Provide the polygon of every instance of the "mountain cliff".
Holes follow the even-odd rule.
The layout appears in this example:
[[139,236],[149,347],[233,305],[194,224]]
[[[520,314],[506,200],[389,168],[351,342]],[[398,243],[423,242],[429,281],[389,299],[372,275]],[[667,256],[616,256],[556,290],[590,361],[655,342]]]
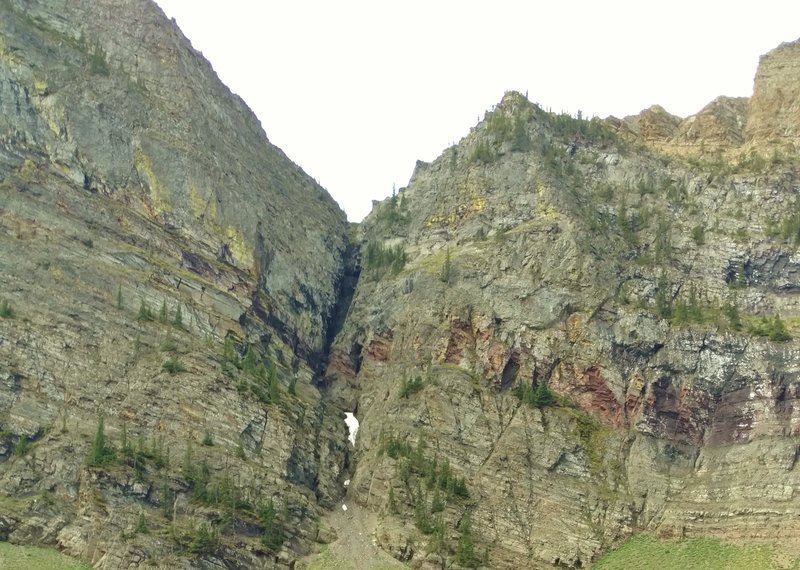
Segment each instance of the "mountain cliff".
[[[547,113],[518,93],[509,93],[467,136],[431,163],[418,163],[410,183],[353,229],[328,194],[270,143],[252,112],[220,83],[210,66],[154,4],[145,0],[0,1],[0,467],[0,538],[14,543],[53,546],[98,568],[266,568],[320,567],[315,545],[338,541],[353,548],[353,565],[367,568],[384,551],[416,568],[581,568],[640,532],[670,539],[705,537],[768,545],[789,561],[799,556],[797,476],[800,383],[797,245],[800,241],[797,105],[798,42],[783,45],[761,59],[751,99],[719,97],[693,117],[679,118],[656,105],[634,117],[584,120]],[[354,412],[361,422],[354,448],[348,441],[343,413]]]
[[175,568],[202,554],[250,567],[275,553],[282,541],[258,538],[271,516],[280,518],[289,548],[313,541],[318,505],[330,506],[339,497],[347,443],[345,427],[314,384],[335,326],[342,286],[347,282],[348,244],[346,217],[326,192],[269,141],[253,113],[221,83],[207,62],[151,1],[54,2],[0,2],[0,299],[0,506],[0,536],[13,542],[50,544],[105,569],[153,562]]
[[718,98],[696,116],[681,120],[657,106],[631,118],[587,121],[547,114],[519,94],[510,93],[463,140],[430,164],[419,162],[408,187],[375,209],[362,226],[364,269],[346,325],[335,342],[327,379],[343,399],[354,399],[363,418],[351,498],[386,514],[376,528],[376,541],[399,558],[416,561],[424,567],[586,567],[604,551],[640,531],[666,538],[709,537],[772,544],[796,557],[798,360],[796,351],[798,166],[791,110],[797,99],[778,95],[796,88],[794,43],[763,57],[752,100]]
[[800,42],[796,41],[782,44],[761,58],[755,78],[752,98],[718,97],[695,115],[683,119],[670,114],[660,106],[656,105],[624,120],[610,118],[609,122],[615,125],[631,140],[643,141],[662,152],[718,159],[723,156],[729,161],[746,152],[754,151],[766,157],[776,154],[796,154],[800,135],[800,111],[798,107],[798,81],[800,77]]

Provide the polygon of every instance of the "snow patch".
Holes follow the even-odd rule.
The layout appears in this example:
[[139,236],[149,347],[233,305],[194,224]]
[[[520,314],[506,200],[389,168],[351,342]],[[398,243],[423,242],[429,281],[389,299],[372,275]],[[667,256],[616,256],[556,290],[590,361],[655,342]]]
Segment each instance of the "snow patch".
[[350,479],[344,481],[344,487],[348,487],[350,483]]
[[342,509],[343,511],[347,511],[347,506],[344,504],[342,504]]
[[356,435],[359,429],[359,422],[356,418],[353,413],[347,412],[345,415],[345,422],[348,428],[349,432],[348,438],[352,445],[355,446]]

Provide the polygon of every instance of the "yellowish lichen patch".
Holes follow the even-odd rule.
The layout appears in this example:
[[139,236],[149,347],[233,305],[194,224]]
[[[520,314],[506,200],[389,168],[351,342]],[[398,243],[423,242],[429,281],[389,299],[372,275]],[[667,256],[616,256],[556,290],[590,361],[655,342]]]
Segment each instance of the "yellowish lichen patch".
[[177,64],[178,60],[178,55],[176,50],[169,48],[164,48],[160,57],[160,63],[165,66],[173,66]]
[[187,403],[187,405],[182,406],[181,410],[184,415],[188,418],[198,421],[203,420],[204,416],[203,410],[197,407],[190,407]]
[[640,394],[644,392],[645,385],[645,381],[643,377],[639,374],[635,374],[630,380],[628,391],[627,394]]
[[486,198],[480,195],[473,193],[470,197],[468,202],[460,204],[456,207],[456,211],[447,213],[442,212],[429,216],[426,220],[427,227],[432,227],[438,225],[455,225],[459,220],[467,218],[473,214],[481,212],[486,206]]
[[13,50],[9,51],[7,45],[2,36],[0,36],[0,61],[6,63],[14,71],[19,71],[19,67],[18,65],[21,59],[18,51]]
[[54,97],[44,97],[48,86],[44,83],[44,92],[40,92],[37,86],[36,91],[39,97],[33,98],[33,104],[35,109],[45,121],[51,131],[55,136],[60,138],[65,129],[63,127],[66,123],[66,115],[64,110],[61,106],[57,104]]
[[253,248],[248,245],[244,235],[239,228],[229,225],[226,229],[226,235],[230,249],[235,261],[242,267],[253,267],[254,261],[254,255]]
[[206,204],[206,208],[205,212],[206,220],[213,221],[217,221],[218,217],[217,203],[213,194],[210,195]]
[[456,213],[451,213],[447,214],[441,213],[443,214],[434,214],[429,217],[426,221],[426,226],[431,227],[437,225],[450,225],[455,223],[456,219]]
[[550,190],[544,183],[540,182],[537,187],[536,193],[537,197],[536,211],[538,217],[553,220],[558,220],[560,216],[559,212],[550,205],[547,198]]
[[56,280],[62,280],[64,277],[64,273],[60,266],[54,264],[49,267],[49,272],[52,278]]
[[30,159],[26,158],[23,163],[19,170],[19,177],[21,181],[26,183],[32,180],[37,168],[35,163]]
[[137,148],[134,155],[135,167],[140,176],[143,177],[149,188],[151,204],[156,214],[160,214],[171,210],[170,195],[168,190],[158,179],[154,172],[151,160],[141,148]]
[[69,175],[71,171],[70,166],[63,162],[56,160],[54,164],[58,170],[62,175],[66,177],[69,176]]
[[36,93],[40,96],[44,96],[48,94],[48,85],[45,80],[39,79],[34,79],[34,89]]
[[568,338],[570,342],[575,343],[583,339],[586,319],[585,315],[581,313],[572,313],[567,319],[565,327]]
[[472,194],[472,200],[470,206],[470,212],[475,213],[480,212],[485,209],[487,202],[485,197],[477,194]]

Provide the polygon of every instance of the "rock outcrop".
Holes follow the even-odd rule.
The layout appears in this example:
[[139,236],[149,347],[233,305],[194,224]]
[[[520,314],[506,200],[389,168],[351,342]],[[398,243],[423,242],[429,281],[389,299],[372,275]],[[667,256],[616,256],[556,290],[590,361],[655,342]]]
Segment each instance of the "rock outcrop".
[[761,57],[755,79],[753,95],[749,104],[746,131],[747,139],[756,143],[789,146],[796,151],[800,137],[800,40],[793,42],[785,43]]
[[664,108],[659,105],[654,105],[649,108],[644,110],[636,116],[627,117],[626,121],[630,127],[633,134],[637,137],[651,144],[665,143],[671,140],[675,135],[681,123],[681,118],[667,112]]
[[676,145],[683,145],[692,147],[697,153],[727,151],[734,148],[738,148],[744,143],[744,125],[747,115],[748,100],[744,98],[734,98],[721,96],[717,98],[695,115],[689,117],[679,125],[674,139]]
[[610,117],[605,121],[620,134],[630,140],[642,142],[653,148],[666,153],[735,163],[750,161],[757,155],[767,158],[797,153],[800,127],[800,40],[782,44],[761,58],[754,82],[752,98],[718,97],[696,114],[683,119],[672,115],[657,104],[636,115],[620,119]]

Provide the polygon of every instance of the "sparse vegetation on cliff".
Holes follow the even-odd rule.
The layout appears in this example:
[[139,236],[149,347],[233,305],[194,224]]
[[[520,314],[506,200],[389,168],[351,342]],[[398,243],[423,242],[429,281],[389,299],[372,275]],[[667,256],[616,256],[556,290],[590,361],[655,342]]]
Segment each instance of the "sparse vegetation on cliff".
[[747,327],[747,331],[754,336],[765,337],[774,342],[787,342],[792,338],[787,329],[786,325],[779,315],[775,315],[772,319],[765,316],[750,322]]
[[162,369],[167,372],[171,375],[177,374],[186,370],[185,366],[175,357],[171,357],[162,364]]
[[138,320],[146,322],[155,320],[155,316],[152,310],[144,299],[140,300],[140,305],[137,316]]
[[382,244],[374,241],[367,244],[364,254],[364,267],[375,279],[379,279],[387,272],[392,275],[398,274],[405,266],[407,259],[405,248],[401,245],[385,246]]
[[106,441],[104,417],[101,414],[98,418],[95,436],[91,450],[86,462],[88,466],[97,467],[101,467],[113,463],[116,459],[116,453],[112,445]]
[[15,313],[8,300],[4,299],[0,301],[0,318],[11,319],[15,317]]
[[412,395],[420,391],[424,388],[426,383],[420,375],[414,375],[410,379],[404,376],[402,381],[399,393],[401,398],[408,398]]
[[263,529],[261,539],[262,545],[271,551],[277,551],[283,543],[285,539],[285,533],[280,518],[278,510],[276,509],[272,500],[270,500],[262,505],[259,509],[258,513]]
[[[86,552],[107,566],[303,566],[302,557],[324,542],[343,549],[362,537],[367,555],[352,567],[371,567],[369,556],[390,552],[412,566],[509,568],[590,565],[610,542],[648,526],[655,534],[725,532],[744,540],[776,528],[791,534],[795,438],[798,241],[796,119],[798,44],[791,58],[774,62],[751,100],[727,101],[685,120],[655,108],[634,117],[604,120],[549,113],[511,92],[464,138],[431,163],[419,163],[408,186],[377,206],[365,223],[352,226],[326,193],[267,140],[257,120],[151,2],[31,2],[0,1],[0,115],[4,122],[0,157],[2,284],[0,315],[0,539],[57,540],[71,552]],[[707,567],[739,564],[735,558],[707,554],[711,548],[692,552]],[[349,444],[342,412],[358,413],[362,432]],[[669,553],[663,553],[643,565],[669,567]]]
[[537,383],[535,388],[528,384],[522,383],[518,384],[515,388],[515,394],[520,401],[532,407],[539,408],[544,408],[556,404],[556,397],[550,389],[546,382],[542,380]]

